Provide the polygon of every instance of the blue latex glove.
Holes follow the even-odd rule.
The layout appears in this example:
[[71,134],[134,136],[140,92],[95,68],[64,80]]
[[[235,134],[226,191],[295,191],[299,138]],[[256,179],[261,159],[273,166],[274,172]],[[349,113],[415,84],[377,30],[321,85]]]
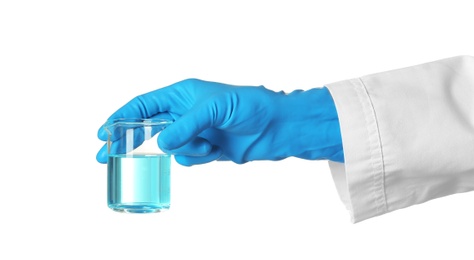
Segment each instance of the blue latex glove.
[[[289,94],[269,90],[263,87],[236,86],[193,79],[189,79],[136,97],[115,112],[109,119],[122,118],[171,117],[176,121],[162,131],[158,139],[158,145],[162,150],[175,155],[176,162],[187,166],[206,163],[216,160],[230,160],[239,164],[255,160],[280,160],[291,156],[314,160],[327,159],[343,163],[343,150],[339,124],[336,109],[329,91],[325,88],[317,88],[306,91],[297,90]],[[107,162],[107,152],[105,144],[97,155],[97,160],[102,163]],[[107,134],[101,126],[98,133],[99,139],[107,141]]]

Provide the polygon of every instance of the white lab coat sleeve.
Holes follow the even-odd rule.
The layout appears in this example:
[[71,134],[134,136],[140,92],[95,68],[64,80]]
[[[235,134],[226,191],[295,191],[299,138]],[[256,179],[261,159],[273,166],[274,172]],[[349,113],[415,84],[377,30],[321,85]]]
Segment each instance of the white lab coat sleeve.
[[376,216],[448,195],[474,190],[474,56],[458,56],[414,66],[370,75],[326,85],[334,99],[340,122],[344,153],[345,163],[328,162],[339,195],[349,211],[354,223]]

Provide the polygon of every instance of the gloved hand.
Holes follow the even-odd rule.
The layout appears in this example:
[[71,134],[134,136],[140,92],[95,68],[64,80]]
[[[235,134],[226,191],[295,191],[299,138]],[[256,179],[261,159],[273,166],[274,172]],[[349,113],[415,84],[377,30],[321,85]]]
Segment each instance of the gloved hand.
[[[162,150],[175,155],[176,162],[187,166],[205,163],[215,160],[230,160],[239,164],[255,160],[280,160],[291,156],[314,160],[327,159],[343,163],[343,149],[337,113],[330,92],[325,88],[317,88],[306,91],[297,90],[289,94],[269,90],[263,87],[236,86],[193,79],[188,79],[136,97],[115,112],[109,119],[120,118],[145,118],[170,116],[176,121],[162,131],[158,139],[158,145]],[[97,155],[97,160],[102,163],[107,162],[107,150],[105,144]],[[98,133],[99,139],[106,141],[108,136],[102,126]]]

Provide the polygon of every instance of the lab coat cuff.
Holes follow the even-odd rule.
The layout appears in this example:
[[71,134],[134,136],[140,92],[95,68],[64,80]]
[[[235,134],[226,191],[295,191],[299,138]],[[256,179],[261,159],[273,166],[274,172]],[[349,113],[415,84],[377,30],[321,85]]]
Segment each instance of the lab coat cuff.
[[386,213],[387,209],[384,187],[384,166],[379,131],[375,112],[369,95],[361,79],[352,79],[326,85],[334,99],[339,119],[343,144],[345,163],[329,162],[330,170],[338,192],[341,199],[350,213],[352,222],[354,223]]

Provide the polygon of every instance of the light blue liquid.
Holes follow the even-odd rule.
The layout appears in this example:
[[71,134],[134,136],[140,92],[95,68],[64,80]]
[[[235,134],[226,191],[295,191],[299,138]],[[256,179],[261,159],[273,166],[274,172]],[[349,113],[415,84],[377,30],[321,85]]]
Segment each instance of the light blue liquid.
[[170,155],[135,155],[131,156],[121,155],[110,155],[108,158],[108,206],[115,211],[134,213],[147,213],[158,212],[164,209],[168,209],[170,205],[170,163],[171,159]]

